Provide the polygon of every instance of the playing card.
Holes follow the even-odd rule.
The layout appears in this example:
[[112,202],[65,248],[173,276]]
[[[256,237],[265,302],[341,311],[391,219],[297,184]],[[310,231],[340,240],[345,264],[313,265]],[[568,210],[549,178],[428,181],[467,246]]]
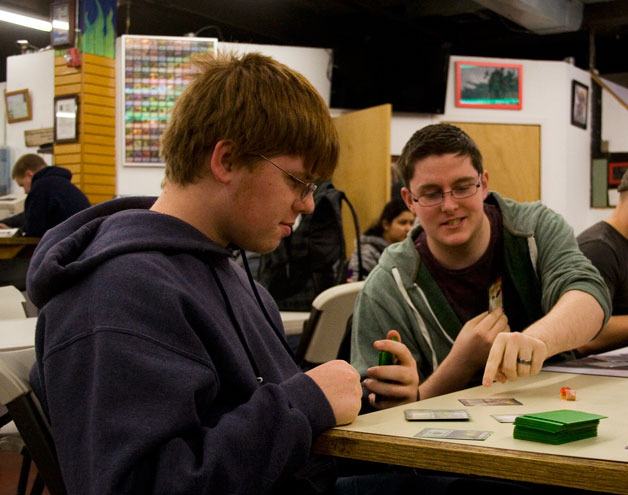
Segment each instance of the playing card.
[[498,308],[503,307],[502,294],[502,282],[500,276],[489,288],[488,292],[489,298],[489,311],[492,311]]
[[522,403],[517,400],[513,398],[481,398],[479,399],[458,399],[463,405],[468,406],[482,405],[489,406],[516,405],[522,405]]
[[454,421],[460,421],[469,420],[470,417],[467,411],[463,409],[443,410],[419,409],[404,409],[405,419],[408,421],[445,421],[449,420]]
[[514,423],[516,417],[520,415],[517,414],[498,414],[494,415],[491,415],[494,419],[501,423]]
[[482,441],[489,437],[492,433],[491,431],[471,430],[458,430],[452,429],[430,428],[425,428],[415,435],[413,437],[420,438],[443,439],[472,440]]

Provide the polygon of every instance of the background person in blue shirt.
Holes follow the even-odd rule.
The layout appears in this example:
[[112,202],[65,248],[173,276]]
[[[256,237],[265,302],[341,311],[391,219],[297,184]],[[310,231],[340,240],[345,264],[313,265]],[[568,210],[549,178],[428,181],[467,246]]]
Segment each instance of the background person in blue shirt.
[[33,237],[42,237],[47,230],[57,225],[78,212],[90,206],[88,199],[71,181],[72,174],[69,170],[54,166],[48,166],[41,156],[34,154],[27,154],[20,157],[13,166],[12,177],[27,195],[23,214],[17,215],[4,219],[0,225],[1,228],[14,227],[21,227],[23,235]]

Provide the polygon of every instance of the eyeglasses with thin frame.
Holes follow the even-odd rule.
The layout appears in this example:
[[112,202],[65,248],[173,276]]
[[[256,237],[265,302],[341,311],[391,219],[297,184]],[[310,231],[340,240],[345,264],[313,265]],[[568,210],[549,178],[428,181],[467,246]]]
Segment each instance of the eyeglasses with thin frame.
[[421,206],[427,207],[436,206],[442,204],[446,195],[450,194],[453,199],[463,199],[468,198],[476,194],[481,185],[481,175],[478,175],[477,183],[469,183],[456,186],[448,191],[435,190],[422,193],[417,197],[410,192],[411,199],[416,202]]
[[314,183],[306,182],[302,180],[288,172],[278,165],[273,161],[263,155],[259,154],[257,156],[261,158],[275,167],[282,172],[292,180],[295,186],[300,187],[301,190],[300,195],[300,200],[305,200],[309,194],[314,194],[318,187],[318,185]]

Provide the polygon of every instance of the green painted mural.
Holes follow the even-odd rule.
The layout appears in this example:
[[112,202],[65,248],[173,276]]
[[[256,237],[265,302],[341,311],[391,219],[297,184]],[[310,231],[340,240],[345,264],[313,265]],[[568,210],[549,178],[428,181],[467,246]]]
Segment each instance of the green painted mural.
[[81,0],[81,16],[80,29],[81,33],[78,45],[83,53],[87,53],[111,58],[115,58],[115,44],[116,34],[115,30],[116,18],[116,0]]

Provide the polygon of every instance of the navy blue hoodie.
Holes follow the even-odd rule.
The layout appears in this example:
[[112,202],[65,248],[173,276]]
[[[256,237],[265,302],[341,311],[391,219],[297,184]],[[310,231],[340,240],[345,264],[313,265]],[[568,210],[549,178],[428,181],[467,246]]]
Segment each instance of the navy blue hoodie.
[[231,252],[211,242],[191,225],[169,216],[147,210],[153,198],[123,198],[82,211],[45,235],[34,255],[28,275],[28,292],[40,311],[36,336],[37,362],[31,373],[33,387],[49,417],[66,487],[70,494],[148,493],[181,494],[277,493],[293,472],[307,463],[312,439],[335,423],[333,413],[320,388],[295,365],[284,344],[279,314],[269,294],[257,286],[269,317],[263,315],[245,273],[231,260]]
[[54,166],[48,166],[33,174],[31,188],[25,202],[23,232],[28,236],[41,237],[49,229],[57,225],[76,213],[90,206],[87,198],[78,188],[71,183],[72,174],[69,170]]

